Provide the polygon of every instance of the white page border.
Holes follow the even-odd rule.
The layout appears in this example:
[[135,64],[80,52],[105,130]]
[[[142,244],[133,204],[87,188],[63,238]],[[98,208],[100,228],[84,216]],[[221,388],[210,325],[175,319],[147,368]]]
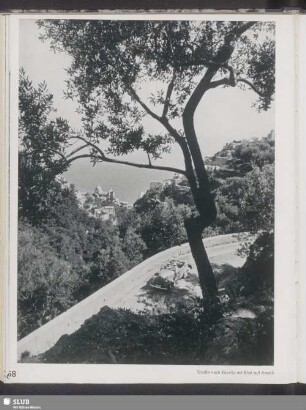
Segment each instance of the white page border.
[[[6,358],[10,368],[17,371],[17,377],[10,382],[37,383],[247,383],[287,383],[296,381],[296,330],[295,239],[295,183],[294,179],[295,161],[294,115],[295,93],[294,83],[295,79],[295,16],[263,14],[250,15],[242,14],[157,14],[151,14],[79,15],[65,15],[69,18],[140,19],[174,19],[237,20],[276,21],[276,172],[276,217],[275,288],[275,359],[274,366],[208,366],[132,365],[89,365],[27,364],[17,363],[17,303],[16,299],[17,285],[17,267],[16,263],[17,241],[17,124],[18,44],[18,20],[26,18],[63,18],[63,15],[37,15],[9,16],[9,30],[10,43],[9,64],[11,71],[11,81],[10,118],[11,122],[10,141],[11,169],[10,176],[11,189],[10,238],[10,268],[9,301],[8,308],[10,321],[7,325],[6,339],[7,343]],[[214,373],[205,375],[205,370]],[[267,371],[267,376],[261,373]],[[221,374],[214,374],[217,370]],[[260,376],[255,374],[260,371]]]

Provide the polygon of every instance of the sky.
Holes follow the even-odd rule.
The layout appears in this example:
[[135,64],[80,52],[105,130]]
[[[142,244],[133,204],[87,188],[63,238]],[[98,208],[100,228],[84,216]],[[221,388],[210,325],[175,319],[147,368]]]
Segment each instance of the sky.
[[[212,156],[228,142],[256,137],[260,138],[266,136],[274,127],[275,114],[274,105],[266,112],[258,113],[252,105],[256,99],[256,94],[251,90],[241,90],[237,88],[219,88],[209,91],[199,105],[195,114],[195,124],[200,146],[203,156]],[[20,20],[19,39],[20,37],[19,62],[35,85],[45,80],[49,91],[54,95],[54,105],[57,110],[56,115],[67,119],[73,128],[78,129],[82,126],[76,110],[77,106],[73,101],[64,99],[65,82],[68,78],[65,69],[69,67],[70,57],[64,53],[59,54],[51,51],[48,43],[43,43],[39,38],[39,31],[34,20]],[[138,198],[141,192],[145,192],[149,187],[151,181],[160,181],[170,178],[173,174],[164,171],[140,169],[116,164],[97,164],[94,168],[87,158],[74,162],[64,176],[69,182],[73,183],[78,190],[92,192],[98,183],[106,191],[112,188],[120,200],[132,203]],[[172,150],[171,154],[163,157],[157,164],[183,168],[183,160],[179,148]],[[137,162],[146,162],[146,157],[139,153],[134,153],[125,159]],[[145,125],[151,132],[160,128],[154,119],[146,121]],[[147,84],[142,92],[143,98],[152,89],[153,85]]]

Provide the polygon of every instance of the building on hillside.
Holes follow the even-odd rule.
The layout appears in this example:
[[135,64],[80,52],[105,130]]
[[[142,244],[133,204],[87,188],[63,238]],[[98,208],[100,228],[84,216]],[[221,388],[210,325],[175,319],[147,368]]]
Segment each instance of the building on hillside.
[[150,189],[153,190],[157,189],[161,189],[163,185],[162,182],[160,182],[154,181],[150,183]]
[[[161,182],[152,181],[150,184],[150,188],[148,189],[152,190],[169,187],[175,187],[179,190],[183,191],[187,191],[190,189],[189,184],[187,178],[183,175],[176,173],[174,173],[172,178],[170,179],[166,179]],[[141,192],[140,197],[141,198],[144,194],[145,193]]]
[[117,225],[116,207],[120,207],[130,209],[131,207],[128,202],[124,201],[120,201],[115,195],[114,191],[111,189],[107,192],[103,191],[102,187],[98,184],[95,188],[92,195],[88,193],[84,194],[84,199],[83,204],[80,200],[81,207],[86,210],[89,214],[94,216],[94,217],[104,221],[110,221],[113,225]]
[[123,208],[129,209],[130,206],[128,202],[126,201],[120,201],[119,204],[120,207]]
[[172,179],[171,180],[173,186],[187,185],[185,184],[187,181],[187,177],[186,179],[185,175],[175,173]]
[[170,179],[166,179],[168,180],[164,180],[162,183],[162,187],[164,188],[168,186],[171,186],[172,184],[172,180]]
[[226,168],[228,159],[228,157],[222,157],[220,156],[212,158],[206,157],[206,169],[209,170],[213,171],[223,169],[221,168]]
[[87,194],[79,191],[76,191],[76,197],[81,208],[83,208],[85,202],[87,198],[86,195]]
[[92,208],[92,210],[91,211],[94,217],[103,221],[110,221],[114,226],[117,225],[117,220],[116,216],[115,207],[113,206],[103,206],[100,208]]
[[106,196],[106,194],[103,190],[101,186],[98,184],[94,190],[93,195],[95,196],[100,196],[98,197],[105,196]]

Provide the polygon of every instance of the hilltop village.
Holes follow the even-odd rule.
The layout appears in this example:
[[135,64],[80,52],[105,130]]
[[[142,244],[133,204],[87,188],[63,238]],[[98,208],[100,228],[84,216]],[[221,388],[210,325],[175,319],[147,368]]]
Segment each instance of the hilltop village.
[[[114,227],[117,225],[116,209],[121,208],[131,209],[132,205],[125,201],[122,201],[116,197],[114,192],[111,188],[108,192],[103,191],[103,190],[99,183],[94,189],[93,193],[76,191],[76,194],[81,208],[85,210],[89,215],[104,221],[110,221]],[[190,189],[186,177],[182,175],[174,174],[172,178],[159,182],[154,181],[150,183],[150,190],[162,188],[169,186],[174,186],[180,191],[187,191]],[[139,197],[141,198],[145,193],[141,192]]]
[[[129,204],[119,189],[117,195],[108,184],[109,179],[99,180],[91,187],[89,192],[80,192],[62,175],[58,176],[49,190],[50,202],[46,204],[43,198],[36,197],[38,202],[29,204],[26,196],[20,204],[19,243],[19,268],[20,286],[18,304],[18,337],[22,338],[45,323],[152,256],[188,242],[183,221],[194,211],[193,197],[184,174],[166,173],[164,178],[161,173],[146,181],[142,189],[146,192],[140,193],[141,187],[132,179],[125,192],[135,195],[135,187],[138,191],[138,198]],[[237,286],[232,287],[232,270],[227,271],[223,289],[229,282],[230,288],[224,293],[236,295],[236,289],[245,289],[242,301],[254,284],[261,283],[265,292],[273,283],[274,162],[275,143],[273,132],[261,138],[230,141],[212,156],[204,159],[218,213],[215,222],[205,233],[206,238],[251,231],[261,235],[252,255],[264,252],[259,259],[259,267],[255,269],[252,258],[247,266],[248,274],[240,273],[237,277]],[[188,280],[191,267],[184,265],[184,273],[180,269],[181,257],[170,257],[156,270],[153,282],[147,282],[148,291],[172,292],[172,284],[178,294],[181,274]],[[28,178],[21,181],[23,192],[29,193]],[[112,177],[115,184],[116,172],[115,168]],[[251,278],[244,283],[240,277]]]
[[[235,140],[225,145],[222,150],[210,157],[205,157],[205,165],[208,172],[214,173],[216,177],[224,179],[228,177],[241,176],[250,170],[244,168],[244,161],[240,161],[241,152],[246,152],[246,150],[251,149],[258,144],[258,140],[254,139],[246,142],[245,140]],[[76,194],[81,208],[85,210],[89,215],[104,221],[110,221],[114,227],[117,225],[116,209],[121,208],[131,209],[132,205],[125,201],[122,201],[115,196],[115,192],[111,189],[105,193],[102,188],[98,183],[92,193],[76,191]],[[172,178],[166,179],[162,181],[152,181],[149,186],[149,190],[161,190],[169,187],[173,187],[180,192],[188,192],[190,189],[187,179],[184,175],[174,173]],[[268,141],[274,141],[275,136],[274,130],[272,130],[264,139]],[[146,192],[141,192],[139,198],[144,196]]]
[[115,226],[117,225],[116,208],[120,207],[128,209],[132,207],[129,203],[124,201],[120,201],[115,195],[114,191],[112,189],[105,193],[99,183],[94,189],[93,193],[86,192],[86,193],[81,192],[77,192],[76,194],[79,201],[80,207],[84,209],[89,215],[101,220],[105,221],[109,221]]

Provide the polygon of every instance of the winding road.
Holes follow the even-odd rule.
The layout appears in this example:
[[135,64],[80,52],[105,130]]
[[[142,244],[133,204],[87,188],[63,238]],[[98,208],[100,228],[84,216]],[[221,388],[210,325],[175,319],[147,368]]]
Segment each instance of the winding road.
[[[107,306],[114,308],[125,308],[135,311],[143,309],[145,296],[143,289],[148,281],[160,268],[162,264],[171,259],[178,258],[184,260],[194,266],[194,262],[191,255],[189,244],[174,247],[153,256],[135,267],[104,287],[33,332],[18,342],[18,360],[25,354],[32,356],[43,353],[55,345],[59,338],[65,334],[71,334],[80,328],[85,321],[99,312],[102,307]],[[234,235],[223,235],[221,236],[204,239],[204,241],[210,261],[219,265],[226,264],[236,267],[241,266],[245,260],[235,253],[241,244]],[[192,287],[192,294],[199,295],[200,288],[197,283],[197,277],[194,272],[193,274],[196,279]]]

